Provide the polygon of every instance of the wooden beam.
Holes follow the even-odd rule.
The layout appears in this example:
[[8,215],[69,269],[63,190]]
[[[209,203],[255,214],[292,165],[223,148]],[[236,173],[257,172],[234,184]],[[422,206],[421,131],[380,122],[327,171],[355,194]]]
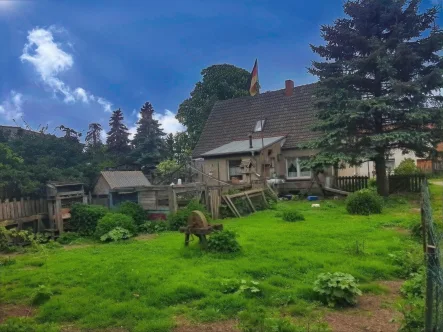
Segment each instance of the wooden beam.
[[239,217],[240,216],[236,213],[238,213],[235,208],[231,206],[231,202],[227,199],[227,197],[223,195],[222,197],[225,202],[226,202],[227,206],[228,206],[235,217]]
[[249,203],[251,207],[253,212],[256,212],[256,210],[250,198],[246,192],[245,194],[246,198]]
[[324,190],[327,191],[343,195],[347,195],[346,196],[350,194],[349,192],[344,191],[332,188],[326,187],[324,187]]
[[0,226],[4,226],[4,227],[8,226],[17,225],[20,223],[34,222],[35,221],[40,219],[41,220],[45,215],[38,214],[38,215],[29,216],[15,219],[13,220],[5,220],[0,222]]

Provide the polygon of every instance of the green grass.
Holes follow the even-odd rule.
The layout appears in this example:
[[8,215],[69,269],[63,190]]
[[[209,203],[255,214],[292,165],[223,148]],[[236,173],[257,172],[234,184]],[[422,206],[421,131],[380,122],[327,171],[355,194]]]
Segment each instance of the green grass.
[[[353,216],[347,214],[342,201],[334,201],[330,208],[323,201],[321,209],[313,209],[310,202],[288,202],[277,205],[279,210],[296,209],[304,215],[306,220],[294,223],[285,222],[279,216],[282,212],[269,210],[242,218],[223,221],[225,228],[237,232],[242,251],[236,254],[211,254],[200,250],[195,240],[188,249],[184,247],[184,236],[176,232],[163,233],[154,239],[142,241],[132,240],[120,243],[98,244],[70,250],[58,249],[17,256],[15,264],[0,268],[0,303],[29,304],[38,285],[44,285],[50,289],[53,295],[48,301],[39,306],[35,318],[36,324],[74,325],[80,328],[101,329],[111,327],[123,327],[133,331],[170,331],[174,326],[174,316],[185,316],[188,320],[213,321],[238,317],[240,311],[264,306],[271,312],[304,314],[305,303],[314,304],[317,299],[312,289],[313,283],[319,273],[340,271],[353,274],[368,292],[384,292],[373,283],[377,280],[398,278],[404,268],[393,263],[392,256],[410,246],[420,247],[420,242],[413,242],[407,234],[398,231],[397,227],[410,225],[419,218],[419,212],[411,213],[411,205],[403,200],[392,200],[381,215]],[[252,280],[260,282],[261,296],[250,298],[240,294],[223,294],[221,284],[225,279]],[[365,242],[363,251],[355,250],[356,241]]]

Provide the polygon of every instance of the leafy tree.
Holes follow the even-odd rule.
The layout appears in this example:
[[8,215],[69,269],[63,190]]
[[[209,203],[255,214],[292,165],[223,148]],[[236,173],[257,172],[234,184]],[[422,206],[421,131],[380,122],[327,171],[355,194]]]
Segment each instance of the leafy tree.
[[422,172],[421,171],[417,166],[414,160],[410,158],[407,158],[400,163],[399,166],[394,169],[394,174],[397,175],[408,175],[419,174]]
[[130,152],[130,144],[128,128],[124,125],[123,121],[124,119],[122,111],[119,109],[112,113],[109,124],[110,130],[107,134],[107,139],[106,141],[109,152],[117,156],[123,157]]
[[138,124],[137,131],[132,142],[133,150],[131,153],[131,157],[135,163],[141,165],[146,170],[153,170],[162,159],[164,155],[164,143],[163,138],[165,134],[162,130],[158,121],[153,118],[154,109],[150,103],[146,102],[142,107],[140,111],[140,117],[137,123]]
[[175,153],[175,138],[173,134],[171,133],[170,133],[166,136],[165,141],[165,157],[170,160],[174,159]]
[[166,159],[159,163],[156,167],[157,174],[162,177],[166,176],[179,170],[180,166],[175,160],[170,159]]
[[203,77],[202,81],[197,82],[194,89],[191,93],[190,97],[180,104],[176,117],[181,123],[186,126],[189,136],[191,149],[195,146],[200,136],[205,124],[214,104],[218,100],[224,100],[248,95],[248,81],[250,77],[250,73],[243,69],[227,64],[214,65],[202,70],[201,74]]
[[174,145],[175,149],[174,151],[175,159],[178,164],[182,164],[187,163],[189,162],[192,151],[192,143],[188,133],[186,132],[180,132],[182,133],[177,133],[174,137]]
[[85,142],[87,147],[93,149],[95,149],[99,147],[103,144],[101,140],[101,133],[103,129],[102,130],[101,124],[97,123],[92,123],[89,125],[89,129],[86,135]]
[[441,96],[435,96],[434,92],[443,87],[443,62],[439,52],[443,45],[443,32],[434,26],[438,10],[434,7],[419,14],[420,0],[348,0],[344,5],[345,18],[337,19],[332,26],[326,25],[321,27],[322,36],[327,44],[320,46],[311,46],[314,52],[326,60],[322,62],[315,60],[309,72],[319,77],[316,92],[315,104],[318,109],[317,117],[318,121],[313,129],[321,133],[321,137],[308,146],[322,150],[316,159],[333,164],[341,159],[351,164],[357,164],[364,160],[374,160],[376,168],[378,194],[388,195],[385,158],[391,149],[412,150],[418,155],[429,153],[441,138]]

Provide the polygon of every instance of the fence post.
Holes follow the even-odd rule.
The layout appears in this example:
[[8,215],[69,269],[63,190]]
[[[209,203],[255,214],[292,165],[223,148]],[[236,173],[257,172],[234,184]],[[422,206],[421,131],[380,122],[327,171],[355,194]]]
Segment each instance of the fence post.
[[426,264],[427,268],[426,273],[426,296],[425,319],[425,332],[434,332],[433,325],[433,315],[434,293],[434,280],[433,276],[435,265],[435,259],[436,247],[432,245],[427,245],[427,259]]
[[169,207],[170,213],[176,213],[178,209],[177,202],[176,194],[174,189],[173,186],[170,186],[168,191],[169,201]]

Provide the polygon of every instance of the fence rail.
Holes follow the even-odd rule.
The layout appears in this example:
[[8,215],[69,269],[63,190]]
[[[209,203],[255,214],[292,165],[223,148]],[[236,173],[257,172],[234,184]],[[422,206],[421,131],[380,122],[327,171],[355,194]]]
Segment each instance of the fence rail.
[[9,200],[7,199],[1,202],[0,203],[0,221],[9,220],[13,220],[19,218],[29,217],[35,215],[44,213],[48,213],[48,207],[47,200],[42,198],[40,199],[21,198],[20,200],[15,199]]
[[413,175],[393,175],[389,176],[389,189],[390,193],[403,192],[420,192],[423,184],[426,180],[426,176],[421,174],[415,174]]
[[342,190],[349,192],[354,192],[368,187],[368,180],[370,179],[366,176],[348,176],[344,177],[337,177],[337,187]]

